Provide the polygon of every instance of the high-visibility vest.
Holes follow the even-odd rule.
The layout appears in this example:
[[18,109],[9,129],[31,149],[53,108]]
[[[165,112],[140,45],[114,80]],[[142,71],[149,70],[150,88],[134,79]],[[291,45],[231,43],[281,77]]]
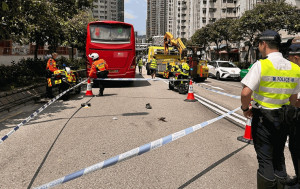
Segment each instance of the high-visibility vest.
[[141,58],[138,63],[138,66],[143,66],[143,62]]
[[155,69],[157,68],[157,63],[156,59],[153,58],[151,61],[150,68]]
[[57,70],[59,69],[56,67],[56,61],[52,58],[50,58],[47,63],[47,65],[46,69],[51,71],[52,72],[56,71]]
[[284,105],[289,105],[289,98],[292,94],[300,81],[300,68],[298,65],[291,62],[292,70],[279,70],[275,69],[271,61],[267,59],[262,59],[264,60],[260,60],[261,64],[261,72],[259,89],[256,91],[254,91],[253,98],[257,103],[267,108],[277,109]]
[[97,60],[94,62],[93,63],[89,73],[89,77],[95,77],[97,72],[97,68],[100,71],[104,71],[108,69],[108,66],[105,61],[106,60],[100,59],[98,60]]
[[107,63],[102,59],[95,61],[94,64],[96,68],[100,71],[105,71],[107,66],[105,64]]

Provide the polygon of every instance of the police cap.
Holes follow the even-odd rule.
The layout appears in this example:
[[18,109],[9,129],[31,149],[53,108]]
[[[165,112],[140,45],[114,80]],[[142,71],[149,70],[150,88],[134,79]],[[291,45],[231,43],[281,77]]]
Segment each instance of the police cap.
[[289,55],[300,55],[300,44],[292,44],[289,48]]
[[263,32],[259,35],[259,40],[262,41],[274,41],[278,43],[281,43],[281,39],[280,35],[276,32],[272,30],[267,30]]

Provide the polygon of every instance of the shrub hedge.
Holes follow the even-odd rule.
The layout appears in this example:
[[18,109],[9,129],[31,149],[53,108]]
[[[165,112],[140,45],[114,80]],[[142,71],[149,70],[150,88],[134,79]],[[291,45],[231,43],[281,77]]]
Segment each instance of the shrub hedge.
[[[35,60],[31,58],[26,59],[22,59],[18,62],[12,62],[11,66],[0,65],[0,91],[5,91],[12,90],[16,88],[28,86],[33,84],[45,82],[46,66],[47,60],[39,59]],[[72,61],[64,57],[57,59],[57,66],[61,69],[63,64],[73,67],[73,69],[85,69],[85,59],[75,59]]]

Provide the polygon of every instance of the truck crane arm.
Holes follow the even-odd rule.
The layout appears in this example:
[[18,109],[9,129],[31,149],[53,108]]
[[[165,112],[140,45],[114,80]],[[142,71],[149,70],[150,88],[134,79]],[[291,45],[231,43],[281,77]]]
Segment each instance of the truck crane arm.
[[169,45],[173,46],[177,48],[180,54],[180,56],[182,55],[185,50],[186,52],[186,47],[183,43],[180,38],[174,39],[173,35],[169,32],[166,32],[165,36],[164,37],[164,53],[167,54],[168,54],[169,50]]

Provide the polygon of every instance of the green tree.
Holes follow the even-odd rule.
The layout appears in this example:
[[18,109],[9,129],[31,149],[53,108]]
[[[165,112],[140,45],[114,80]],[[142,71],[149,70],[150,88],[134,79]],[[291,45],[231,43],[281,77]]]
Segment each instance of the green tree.
[[209,44],[210,39],[209,34],[209,29],[210,25],[205,26],[207,27],[202,27],[202,28],[197,30],[191,38],[192,43],[198,45],[200,46],[198,47],[203,47],[204,51]]
[[[284,28],[288,33],[293,34],[299,31],[300,26],[299,13],[296,7],[281,1],[279,2],[272,2],[260,4],[253,9],[245,12],[242,17],[238,20],[236,29],[234,33],[236,37],[247,41],[247,45],[249,46],[248,51],[248,55],[251,48],[252,50],[253,43],[256,35],[268,29],[278,31]],[[253,55],[253,53],[250,54]]]
[[24,9],[24,5],[27,3],[22,0],[16,0],[12,1],[6,0],[0,0],[0,6],[1,6],[0,10],[0,15],[1,21],[0,26],[0,40],[11,39],[15,41],[21,42],[23,37],[26,33],[26,22],[23,15],[24,15],[25,10]]
[[87,24],[92,21],[96,21],[93,19],[91,15],[89,15],[88,11],[80,11],[79,13],[70,19],[65,22],[63,26],[63,31],[65,35],[66,41],[65,39],[65,44],[71,46],[72,50],[72,61],[74,56],[73,53],[74,48],[76,48],[80,51],[85,51],[85,46],[87,31]]

